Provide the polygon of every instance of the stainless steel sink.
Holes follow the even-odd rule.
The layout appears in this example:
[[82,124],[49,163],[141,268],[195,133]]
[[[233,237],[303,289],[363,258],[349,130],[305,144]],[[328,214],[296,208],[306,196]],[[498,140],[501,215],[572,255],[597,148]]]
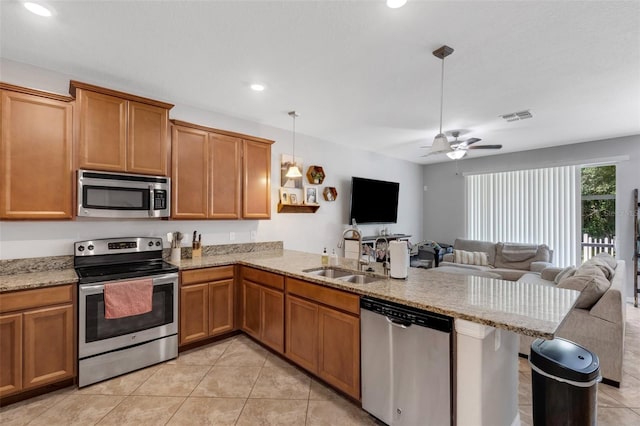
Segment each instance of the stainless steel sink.
[[339,280],[348,282],[356,284],[367,284],[372,282],[379,281],[384,278],[373,276],[369,276],[361,274],[355,274],[353,275],[349,275],[338,278]]
[[351,276],[355,273],[352,271],[335,268],[328,268],[322,267],[324,268],[318,268],[303,270],[303,272],[318,276],[322,276],[328,278],[339,278],[347,276]]

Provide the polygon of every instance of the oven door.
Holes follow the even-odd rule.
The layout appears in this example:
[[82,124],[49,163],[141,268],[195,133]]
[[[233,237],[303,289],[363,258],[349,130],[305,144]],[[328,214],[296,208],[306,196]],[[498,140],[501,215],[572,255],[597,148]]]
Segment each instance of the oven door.
[[144,314],[114,319],[105,319],[104,292],[104,283],[84,284],[79,285],[79,312],[78,325],[79,345],[78,350],[80,359],[105,352],[150,341],[168,336],[177,334],[178,302],[178,273],[173,273],[153,277],[152,311]]
[[168,217],[170,213],[170,178],[158,176],[151,176],[128,174],[122,174],[83,170],[78,170],[78,178],[77,193],[78,203],[77,216],[83,217],[106,218],[141,218]]

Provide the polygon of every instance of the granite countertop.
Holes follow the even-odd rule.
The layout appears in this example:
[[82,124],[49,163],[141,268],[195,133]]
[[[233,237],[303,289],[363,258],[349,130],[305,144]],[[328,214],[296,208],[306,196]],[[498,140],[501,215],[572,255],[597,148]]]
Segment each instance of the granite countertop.
[[[303,270],[321,267],[321,255],[288,250],[267,250],[250,252],[215,255],[173,262],[182,270],[238,264],[249,266],[272,272],[363,295],[379,298],[473,322],[504,329],[535,337],[552,338],[557,329],[573,306],[579,295],[577,291],[526,283],[518,283],[496,279],[440,272],[436,269],[409,268],[408,278],[404,281],[384,277],[381,273],[381,264],[374,264],[374,275],[379,276],[379,280],[366,284],[355,284],[305,273]],[[64,284],[78,281],[74,269],[63,270],[0,276],[0,292]],[[338,268],[356,269],[355,261],[340,257]]]

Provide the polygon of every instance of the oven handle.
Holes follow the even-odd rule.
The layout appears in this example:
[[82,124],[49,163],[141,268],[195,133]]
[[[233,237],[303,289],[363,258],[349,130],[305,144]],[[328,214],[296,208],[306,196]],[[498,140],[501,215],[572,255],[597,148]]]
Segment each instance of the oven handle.
[[[172,283],[176,283],[178,279],[178,273],[172,273],[153,277],[153,285],[163,285]],[[102,284],[98,284],[92,285],[84,284],[79,286],[80,292],[85,295],[99,294],[104,292],[104,283]]]

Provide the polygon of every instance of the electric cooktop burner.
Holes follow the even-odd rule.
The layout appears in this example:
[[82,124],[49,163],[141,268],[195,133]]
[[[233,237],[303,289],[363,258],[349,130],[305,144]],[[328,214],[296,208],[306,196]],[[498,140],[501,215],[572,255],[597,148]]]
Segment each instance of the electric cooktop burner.
[[163,260],[163,246],[161,238],[139,237],[108,239],[82,241],[74,243],[74,265],[79,278],[79,284],[102,282],[160,275],[179,272],[177,267]]

